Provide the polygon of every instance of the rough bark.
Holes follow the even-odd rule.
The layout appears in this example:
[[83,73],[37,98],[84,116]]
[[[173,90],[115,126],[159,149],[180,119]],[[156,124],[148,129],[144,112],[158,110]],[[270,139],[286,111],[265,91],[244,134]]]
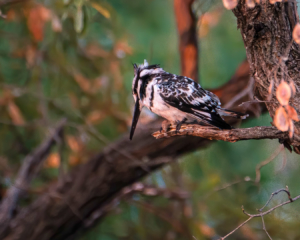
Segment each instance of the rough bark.
[[[275,112],[279,105],[274,92],[282,79],[288,82],[293,81],[297,87],[297,93],[290,101],[290,105],[295,107],[299,115],[300,103],[300,91],[299,93],[300,81],[299,75],[300,67],[300,47],[292,39],[292,32],[295,25],[298,21],[297,6],[295,1],[284,1],[280,3],[270,4],[269,1],[262,1],[252,9],[246,6],[245,0],[241,0],[233,12],[237,18],[238,27],[240,30],[245,46],[251,74],[255,79],[256,95],[265,101],[269,100],[269,87],[271,82],[274,81],[274,90],[272,93],[271,100],[265,104],[271,116],[274,119]],[[300,132],[300,122],[295,123],[295,138],[285,143],[291,144],[294,148],[295,152],[300,153],[300,142],[294,139],[299,138]]]

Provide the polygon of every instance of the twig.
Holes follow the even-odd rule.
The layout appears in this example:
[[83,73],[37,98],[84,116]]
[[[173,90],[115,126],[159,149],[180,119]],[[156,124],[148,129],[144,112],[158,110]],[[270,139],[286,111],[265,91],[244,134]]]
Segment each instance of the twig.
[[153,214],[167,222],[171,225],[173,229],[179,233],[187,235],[188,234],[185,234],[184,228],[181,222],[175,220],[174,218],[170,217],[168,213],[163,211],[163,210],[152,205],[148,203],[140,201],[131,200],[130,202],[133,203],[138,206],[149,212],[153,213]]
[[32,153],[26,156],[20,169],[15,180],[15,184],[10,187],[0,206],[1,211],[0,212],[0,223],[4,224],[7,220],[11,218],[16,207],[19,196],[27,190],[31,181],[36,174],[40,168],[43,161],[50,151],[51,147],[55,144],[56,140],[55,140],[61,133],[66,122],[66,119],[62,119],[58,124],[55,130],[48,138],[44,140],[40,146],[35,149]]
[[173,199],[186,199],[190,197],[190,195],[188,192],[180,190],[180,189],[175,190],[160,188],[155,187],[146,185],[140,182],[137,182],[133,184],[124,188],[117,194],[105,204],[100,207],[96,210],[93,213],[88,219],[85,219],[85,226],[90,226],[100,217],[98,216],[103,216],[115,209],[116,205],[122,200],[128,200],[126,199],[136,193],[141,194],[148,196],[162,196],[166,198]]
[[250,77],[250,81],[248,83],[247,87],[242,91],[235,96],[226,104],[225,104],[224,108],[229,108],[233,106],[233,104],[248,94],[251,99],[253,97],[249,95],[254,95],[253,94],[253,88],[254,82],[255,82],[253,77]]
[[226,183],[223,185],[219,187],[217,187],[209,193],[205,195],[207,196],[203,197],[206,198],[210,196],[212,194],[219,191],[224,190],[237,184],[244,182],[251,182],[249,181],[253,182],[253,180],[248,176],[247,176],[242,179],[237,180],[230,183]]
[[243,102],[237,106],[241,106],[245,104],[249,104],[254,103],[252,104],[259,103],[271,102],[273,101],[264,101],[257,99],[254,100]]
[[259,183],[261,178],[261,173],[260,171],[262,167],[268,164],[272,161],[278,156],[280,152],[284,150],[284,146],[283,145],[275,151],[269,158],[263,161],[258,164],[257,163],[256,170],[255,169],[256,173],[255,183]]
[[[257,211],[261,212],[257,214],[250,214],[246,212],[242,205],[242,210],[245,215],[249,216],[249,218],[238,226],[233,230],[229,233],[223,237],[220,238],[220,240],[224,240],[225,239],[229,236],[231,235],[248,222],[252,219],[257,217],[261,217],[263,222],[263,227],[269,238],[272,239],[268,233],[265,229],[265,225],[264,221],[262,217],[272,212],[276,209],[282,206],[293,202],[299,199],[300,199],[300,195],[296,196],[295,198],[291,198],[290,193],[288,190],[288,188],[284,189],[280,189],[272,193],[270,197],[266,203],[262,208]],[[279,204],[272,208],[264,212],[262,212],[262,211],[269,203],[274,196],[275,195],[281,192],[286,192],[288,196],[289,200],[280,204]]]
[[[207,127],[194,124],[188,124],[190,125],[184,124],[186,125],[182,125],[181,129],[177,132],[175,126],[171,126],[171,128],[168,132],[164,133],[158,131],[152,134],[156,139],[175,136],[184,136],[188,135],[193,136],[204,138],[211,140],[220,140],[230,142],[235,142],[243,140],[258,139],[283,139],[290,140],[287,132],[282,132],[275,127],[256,127],[239,129],[223,130],[218,129],[213,127]],[[296,138],[292,140],[300,142],[300,139]]]
[[266,229],[264,220],[263,216],[261,216],[263,227],[263,229],[266,233],[270,240],[272,240],[271,236],[269,234]]

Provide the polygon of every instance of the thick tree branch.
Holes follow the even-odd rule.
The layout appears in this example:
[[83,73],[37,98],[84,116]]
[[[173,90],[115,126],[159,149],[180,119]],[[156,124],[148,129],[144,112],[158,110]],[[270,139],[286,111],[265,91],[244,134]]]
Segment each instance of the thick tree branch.
[[[176,126],[172,126],[169,132],[164,133],[160,133],[162,132],[158,131],[152,134],[157,139],[168,137],[177,136],[184,136],[186,135],[199,137],[211,140],[220,140],[228,142],[235,142],[243,140],[260,139],[278,139],[282,141],[285,140],[290,140],[287,132],[283,132],[279,130],[275,127],[260,127],[244,128],[228,130],[222,130],[215,128],[206,127],[193,124],[188,125],[183,125],[179,131],[176,131]],[[299,142],[298,136],[294,139]]]

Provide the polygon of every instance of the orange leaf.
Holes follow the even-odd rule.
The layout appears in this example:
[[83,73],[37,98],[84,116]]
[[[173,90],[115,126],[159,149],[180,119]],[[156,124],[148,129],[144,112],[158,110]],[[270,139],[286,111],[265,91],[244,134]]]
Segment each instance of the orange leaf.
[[75,80],[83,91],[89,93],[91,88],[91,84],[90,81],[80,74],[78,73],[76,74],[74,74],[74,78]]
[[236,7],[238,3],[238,0],[223,0],[223,4],[226,9],[230,10]]
[[34,66],[36,61],[37,53],[37,48],[32,45],[28,45],[26,48],[25,56],[26,58],[26,64],[28,68],[30,68]]
[[289,119],[290,118],[295,121],[299,121],[299,119],[296,111],[292,106],[288,105],[287,104],[286,108]]
[[79,156],[75,155],[70,155],[68,161],[71,166],[74,166],[79,164],[81,160],[81,158]]
[[58,168],[60,164],[60,157],[58,153],[51,153],[46,160],[46,166],[52,168]]
[[300,25],[298,22],[294,28],[293,33],[293,37],[294,41],[298,44],[300,44]]
[[17,15],[14,9],[10,9],[6,14],[6,20],[9,21],[13,21],[17,19]]
[[77,152],[81,151],[83,147],[82,143],[75,137],[73,136],[68,136],[66,137],[67,141],[67,142],[69,146],[72,151]]
[[289,127],[289,119],[287,114],[285,110],[281,105],[277,110],[276,110],[274,119],[274,123],[277,128],[282,131],[288,131]]
[[254,8],[255,7],[255,3],[254,0],[246,0],[246,3],[249,8]]
[[212,238],[216,234],[213,228],[212,228],[206,224],[202,223],[200,223],[199,226],[199,228],[202,234],[207,237],[210,238]]
[[17,125],[24,125],[25,123],[25,122],[20,110],[16,104],[11,100],[10,102],[9,100],[7,107],[8,113],[11,118],[13,123]]
[[280,104],[284,106],[287,105],[291,97],[291,89],[290,87],[285,81],[281,81],[281,82],[278,87],[276,91],[276,96]]
[[89,114],[88,115],[86,119],[87,123],[92,124],[94,124],[99,122],[106,116],[103,113],[97,110],[93,111]]
[[277,2],[282,2],[282,0],[270,0],[268,1],[272,4],[275,4]]
[[45,22],[49,20],[51,16],[51,14],[50,10],[41,5],[35,5],[30,9],[28,14],[27,23],[29,30],[33,36],[34,39],[38,42],[43,40],[43,33]]

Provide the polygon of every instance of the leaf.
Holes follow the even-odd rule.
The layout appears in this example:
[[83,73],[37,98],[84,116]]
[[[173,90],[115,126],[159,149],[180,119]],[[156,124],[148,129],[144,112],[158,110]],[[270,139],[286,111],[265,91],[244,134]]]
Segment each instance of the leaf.
[[26,64],[27,68],[30,68],[34,66],[36,62],[37,55],[37,51],[36,47],[32,45],[28,45],[26,48],[25,56],[26,60]]
[[77,139],[76,137],[72,136],[68,136],[66,137],[67,141],[67,142],[71,150],[76,153],[81,151],[83,148],[82,142]]
[[45,22],[49,20],[51,17],[51,11],[43,6],[41,5],[36,5],[30,9],[28,13],[27,23],[29,30],[33,36],[34,40],[38,42],[43,40],[43,33]]
[[223,2],[224,7],[229,10],[233,9],[237,6],[238,2],[238,0],[222,0]]
[[254,8],[255,6],[255,1],[253,0],[246,0],[246,3],[249,8]]
[[105,8],[97,3],[93,2],[91,2],[91,6],[95,9],[106,18],[109,19],[111,16],[109,11]]
[[105,116],[105,114],[104,114],[98,110],[95,110],[93,111],[89,114],[88,115],[86,119],[87,123],[92,124],[99,123]]
[[75,75],[74,73],[74,78],[75,80],[83,91],[87,93],[89,93],[91,88],[91,82],[83,76],[81,74],[77,73]]
[[299,119],[296,111],[292,106],[288,105],[287,104],[286,108],[289,119],[290,118],[295,121],[299,121]]
[[10,117],[11,118],[13,123],[17,125],[24,125],[25,123],[25,122],[20,110],[13,100],[10,100],[8,103],[7,107],[8,113]]
[[276,95],[277,99],[281,105],[285,106],[289,104],[288,103],[291,97],[291,89],[289,85],[284,81],[281,81],[281,82],[278,87],[276,91]]
[[58,168],[60,164],[60,157],[58,153],[51,153],[46,160],[46,166],[52,168]]
[[277,128],[282,131],[288,131],[289,127],[289,118],[285,110],[281,105],[277,110],[276,110],[274,119],[274,123]]
[[293,37],[294,41],[298,44],[300,44],[300,23],[297,23],[295,27],[294,28],[293,33]]
[[71,166],[75,166],[79,164],[80,164],[81,160],[81,158],[76,154],[71,154],[69,157],[68,162],[70,165]]
[[199,223],[199,225],[198,225],[200,230],[203,235],[209,238],[213,238],[215,235],[216,234],[213,228],[211,228],[211,227],[204,223]]
[[275,4],[277,2],[282,2],[282,0],[270,0],[268,1],[272,4]]
[[289,126],[290,124],[289,129],[289,138],[292,139],[294,134],[294,124],[292,120],[290,118],[290,121]]

